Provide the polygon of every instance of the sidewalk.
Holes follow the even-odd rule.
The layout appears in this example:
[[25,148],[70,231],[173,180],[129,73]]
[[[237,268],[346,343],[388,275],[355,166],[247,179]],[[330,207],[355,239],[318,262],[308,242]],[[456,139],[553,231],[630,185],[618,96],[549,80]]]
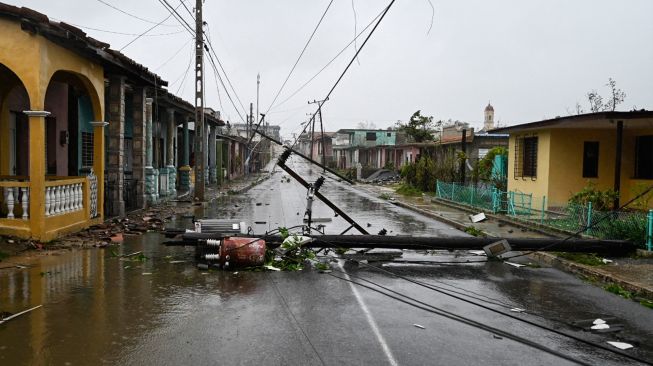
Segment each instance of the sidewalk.
[[[565,238],[564,234],[552,231],[545,231],[541,229],[528,227],[524,224],[513,222],[507,218],[503,219],[498,215],[488,215],[485,221],[472,224],[468,215],[478,213],[462,207],[456,207],[454,203],[436,201],[431,195],[424,195],[420,197],[408,197],[398,194],[390,187],[359,183],[356,187],[376,196],[391,197],[390,201],[396,205],[417,212],[434,219],[448,224],[460,230],[470,227],[474,227],[490,237],[513,238]],[[568,260],[547,252],[538,252],[529,256],[533,259],[543,264],[557,268],[580,276],[587,280],[603,287],[610,285],[618,285],[618,287],[612,286],[614,293],[619,287],[623,289],[622,296],[635,298],[640,297],[653,300],[653,257],[612,258],[612,263],[594,266],[587,265]]]

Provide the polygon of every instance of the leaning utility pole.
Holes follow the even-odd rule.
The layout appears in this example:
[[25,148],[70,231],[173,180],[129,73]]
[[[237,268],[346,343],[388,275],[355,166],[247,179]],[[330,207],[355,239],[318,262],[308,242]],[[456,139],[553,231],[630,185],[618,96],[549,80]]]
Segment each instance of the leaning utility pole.
[[[322,165],[326,167],[326,160],[324,130],[323,126],[322,113],[322,104],[326,101],[328,101],[328,96],[326,99],[322,100],[314,100],[313,102],[309,101],[308,104],[318,104],[318,113],[320,121],[321,134],[322,156]],[[311,157],[312,159],[312,154]]]
[[194,168],[195,172],[195,200],[204,201],[205,197],[205,187],[204,152],[206,148],[206,142],[204,134],[204,107],[203,98],[204,100],[203,83],[204,76],[203,67],[203,54],[204,48],[203,33],[202,4],[203,0],[196,0],[195,17],[196,22],[195,37],[195,55],[196,60],[195,65],[195,144],[195,164]]
[[308,128],[308,132],[310,135],[309,139],[310,143],[310,150],[309,155],[312,160],[313,158],[313,150],[314,144],[313,140],[314,138],[315,114],[313,113],[307,113],[306,115],[312,117],[306,122],[311,124],[310,128],[309,126]]

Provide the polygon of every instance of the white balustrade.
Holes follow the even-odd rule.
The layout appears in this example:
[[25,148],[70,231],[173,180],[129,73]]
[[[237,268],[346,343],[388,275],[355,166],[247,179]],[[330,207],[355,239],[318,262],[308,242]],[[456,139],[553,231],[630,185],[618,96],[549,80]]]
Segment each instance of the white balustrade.
[[74,183],[72,184],[64,184],[52,187],[46,187],[45,201],[45,212],[46,216],[52,216],[64,214],[81,210],[83,209],[83,183]]
[[28,208],[29,202],[29,189],[26,187],[20,187],[22,195],[21,200],[23,212],[22,219],[26,221],[29,217],[29,206]]
[[14,197],[13,192],[14,188],[12,187],[7,187],[6,190],[8,191],[7,198],[7,205],[8,211],[7,218],[13,219],[14,217],[14,211],[13,213],[14,207]]
[[[3,192],[4,204],[6,208],[6,218],[11,219],[21,219],[25,220],[29,219],[29,187],[22,187],[18,186],[14,187],[8,186],[4,186],[0,188],[2,188]],[[22,214],[20,217],[16,217],[15,212],[16,207],[20,207],[22,210]]]

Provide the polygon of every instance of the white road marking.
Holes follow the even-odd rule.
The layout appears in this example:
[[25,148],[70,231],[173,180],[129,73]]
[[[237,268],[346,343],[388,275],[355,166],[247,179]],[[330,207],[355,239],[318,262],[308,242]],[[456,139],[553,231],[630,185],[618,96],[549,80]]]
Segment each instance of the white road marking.
[[[371,313],[364,302],[363,299],[355,286],[352,282],[348,282],[354,295],[356,298],[362,310],[365,314],[369,324],[378,340],[387,358],[390,365],[394,366],[398,366],[398,363],[394,357],[388,345],[380,331]],[[351,280],[351,279],[342,265],[340,260],[338,264],[347,280]]]

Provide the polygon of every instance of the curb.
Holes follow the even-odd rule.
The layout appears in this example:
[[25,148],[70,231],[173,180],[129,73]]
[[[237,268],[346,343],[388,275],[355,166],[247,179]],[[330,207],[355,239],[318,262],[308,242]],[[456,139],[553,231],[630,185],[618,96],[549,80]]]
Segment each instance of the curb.
[[486,216],[505,224],[527,229],[542,234],[557,238],[563,238],[570,235],[570,233],[554,230],[544,229],[535,223],[529,224],[514,220],[488,212],[482,209],[472,209],[471,207],[459,205],[451,201],[438,198],[431,198],[431,201],[445,206],[463,211],[473,214],[480,212],[484,212]]
[[596,279],[605,284],[617,284],[629,291],[643,296],[650,299],[653,299],[653,288],[649,288],[640,284],[629,281],[596,268],[577,263],[561,258],[549,253],[541,252],[535,252],[528,255],[530,257],[534,259],[545,263],[555,268],[570,273],[589,277]]
[[444,223],[450,225],[459,230],[464,231],[468,226],[463,224],[456,221],[452,220],[440,215],[434,213],[428,210],[422,209],[413,205],[403,202],[394,200],[396,201],[388,201],[397,206],[408,209],[428,217]]

